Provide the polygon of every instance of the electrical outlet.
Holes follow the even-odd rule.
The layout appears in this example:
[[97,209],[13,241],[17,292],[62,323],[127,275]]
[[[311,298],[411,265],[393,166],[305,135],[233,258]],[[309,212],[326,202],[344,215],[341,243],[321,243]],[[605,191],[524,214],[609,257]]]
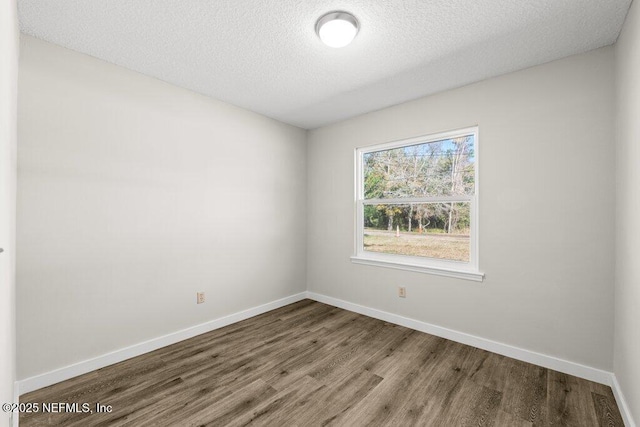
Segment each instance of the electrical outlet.
[[203,292],[197,292],[197,304],[201,304],[205,302],[205,293]]
[[402,298],[406,298],[406,287],[398,287],[398,296]]

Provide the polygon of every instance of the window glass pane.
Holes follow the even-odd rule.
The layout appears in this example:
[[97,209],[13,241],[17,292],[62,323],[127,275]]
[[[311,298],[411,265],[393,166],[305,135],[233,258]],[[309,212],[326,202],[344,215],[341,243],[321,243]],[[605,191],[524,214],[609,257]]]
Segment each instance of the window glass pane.
[[474,135],[455,138],[363,154],[364,199],[386,198],[425,197],[465,195],[473,195],[475,191],[475,168]]
[[425,257],[431,258],[469,262],[470,252],[470,202],[455,202],[451,203],[390,204],[364,205],[364,231],[363,242],[365,251]]

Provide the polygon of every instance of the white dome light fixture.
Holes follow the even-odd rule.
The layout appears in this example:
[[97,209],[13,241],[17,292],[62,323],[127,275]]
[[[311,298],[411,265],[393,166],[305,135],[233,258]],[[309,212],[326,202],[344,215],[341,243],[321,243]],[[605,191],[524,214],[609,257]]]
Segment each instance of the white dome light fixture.
[[355,17],[349,13],[341,11],[334,11],[324,15],[316,22],[316,32],[323,43],[334,48],[340,48],[345,46],[352,42],[359,30],[359,24]]

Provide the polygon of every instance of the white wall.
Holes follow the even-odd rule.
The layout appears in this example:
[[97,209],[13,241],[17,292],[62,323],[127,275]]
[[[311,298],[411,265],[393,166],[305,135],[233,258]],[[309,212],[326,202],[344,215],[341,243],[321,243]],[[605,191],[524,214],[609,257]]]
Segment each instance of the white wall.
[[[308,248],[307,283],[310,291],[601,369],[612,371],[613,336],[614,218],[614,86],[613,49],[608,47],[410,102],[311,131],[308,138]],[[354,148],[425,134],[477,125],[479,129],[480,195],[480,269],[487,274],[483,283],[353,264],[348,260],[354,249]],[[407,299],[397,298],[398,285],[407,286]]]
[[[14,0],[0,1],[0,247],[5,250],[0,255],[0,403],[10,402],[14,401],[15,361],[15,196],[16,174],[16,121],[17,109],[16,104],[18,76],[18,43],[19,37],[16,4]],[[9,426],[9,414],[0,411],[0,426]]]
[[[306,214],[306,156],[305,131],[24,35],[21,46],[19,113],[17,267],[18,379],[23,379],[305,290]],[[196,291],[206,291],[206,304],[196,305]]]
[[636,0],[632,5],[616,47],[617,125],[618,130],[617,161],[616,273],[615,304],[615,340],[614,371],[634,419],[640,423],[640,225],[637,221],[640,217],[640,6]]

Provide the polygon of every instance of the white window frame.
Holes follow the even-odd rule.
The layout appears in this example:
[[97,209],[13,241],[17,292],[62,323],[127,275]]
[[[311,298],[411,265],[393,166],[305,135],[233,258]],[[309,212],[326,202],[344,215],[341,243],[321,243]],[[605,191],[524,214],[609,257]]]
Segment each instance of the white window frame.
[[[481,282],[485,274],[479,271],[478,260],[478,243],[479,237],[478,220],[479,171],[478,126],[467,128],[427,135],[380,144],[356,148],[355,153],[355,225],[356,229],[355,246],[355,254],[351,258],[352,263],[385,267],[451,277]],[[419,197],[391,199],[364,199],[364,178],[363,159],[365,154],[408,146],[445,140],[470,135],[474,135],[474,169],[475,175],[474,194],[469,196]],[[364,204],[415,203],[432,203],[435,202],[470,202],[470,251],[469,262],[449,260],[365,251],[363,243],[364,235]]]

